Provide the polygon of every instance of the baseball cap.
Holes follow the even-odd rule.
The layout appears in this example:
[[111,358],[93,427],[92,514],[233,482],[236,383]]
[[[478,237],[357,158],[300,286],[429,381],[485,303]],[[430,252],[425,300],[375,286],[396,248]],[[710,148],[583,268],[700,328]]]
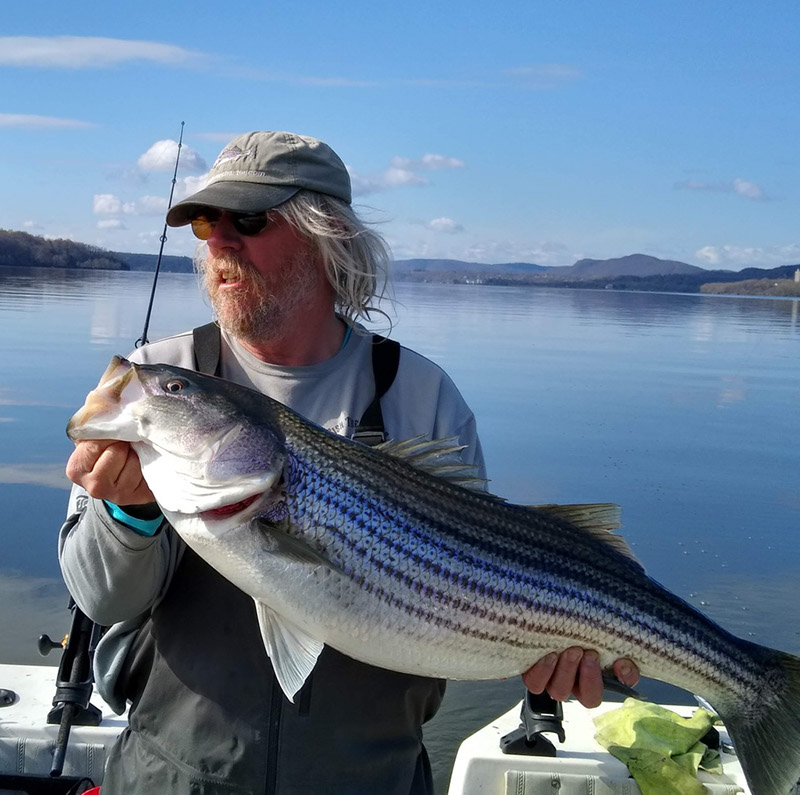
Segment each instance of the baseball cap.
[[302,189],[312,190],[350,203],[352,198],[349,174],[342,160],[328,145],[317,139],[285,132],[260,131],[246,133],[236,137],[223,149],[211,168],[204,188],[174,205],[167,213],[167,225],[177,227],[189,224],[193,216],[205,206],[235,212],[248,213],[271,209],[286,201]]

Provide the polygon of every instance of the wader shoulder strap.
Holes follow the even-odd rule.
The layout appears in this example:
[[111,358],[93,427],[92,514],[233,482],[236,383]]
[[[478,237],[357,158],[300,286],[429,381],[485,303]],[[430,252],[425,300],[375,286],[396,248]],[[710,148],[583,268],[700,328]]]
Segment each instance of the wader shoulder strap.
[[193,329],[193,346],[196,370],[202,374],[220,376],[221,333],[217,323],[212,322]]
[[[375,396],[362,417],[353,435],[354,439],[371,447],[385,440],[385,435],[380,400],[392,385],[398,369],[400,353],[400,345],[396,341],[377,335],[372,336],[372,366],[375,385]],[[221,335],[218,324],[213,322],[193,329],[193,334],[195,365],[198,372],[220,376]]]
[[392,385],[398,369],[400,353],[400,346],[397,342],[378,335],[373,335],[372,342],[372,365],[375,384],[375,396],[362,417],[353,435],[353,439],[369,446],[373,446],[386,440],[380,401],[382,397]]

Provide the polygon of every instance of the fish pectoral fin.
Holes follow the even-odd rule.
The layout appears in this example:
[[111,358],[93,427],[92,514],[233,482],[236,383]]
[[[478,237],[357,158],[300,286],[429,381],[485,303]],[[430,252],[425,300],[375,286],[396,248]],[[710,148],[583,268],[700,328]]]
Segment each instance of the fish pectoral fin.
[[295,563],[316,566],[320,566],[333,570],[337,570],[327,559],[302,540],[286,533],[286,522],[282,521],[274,522],[266,520],[261,516],[253,520],[254,524],[263,535],[267,544],[266,548],[268,552],[277,556],[286,558]]
[[271,660],[276,677],[287,699],[291,702],[312,671],[325,644],[317,640],[261,602],[254,600],[259,625],[266,650]]
[[630,561],[629,562],[644,573],[644,568],[626,541],[622,536],[612,533],[621,526],[620,506],[612,503],[599,503],[597,504],[569,504],[565,505],[551,504],[526,506],[534,510],[542,511],[576,526],[591,534],[598,540],[613,548]]

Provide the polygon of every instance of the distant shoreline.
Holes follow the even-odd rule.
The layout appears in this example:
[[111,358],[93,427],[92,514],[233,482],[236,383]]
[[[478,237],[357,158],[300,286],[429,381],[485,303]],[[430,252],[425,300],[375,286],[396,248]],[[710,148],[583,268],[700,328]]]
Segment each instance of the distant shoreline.
[[[658,288],[639,288],[624,286],[610,286],[608,281],[581,280],[553,283],[546,280],[506,280],[490,277],[484,280],[450,278],[430,279],[410,278],[403,272],[391,273],[390,278],[398,283],[441,285],[468,285],[482,287],[519,287],[582,290],[635,293],[647,292],[665,294],[760,298],[785,299],[795,300],[800,299],[800,283],[787,279],[780,280],[766,279],[737,282],[703,284],[694,289],[680,289],[663,285]],[[82,268],[35,265],[11,265],[0,262],[0,279],[5,271],[11,270],[68,273],[123,273],[149,275],[155,270],[111,269]],[[162,269],[162,272],[180,275],[195,275],[194,271]],[[631,277],[620,277],[619,281],[628,282]]]
[[[787,265],[769,269],[750,267],[740,271],[708,270],[683,262],[663,259],[639,253],[608,259],[580,259],[572,265],[554,267],[522,262],[490,264],[447,259],[419,259],[393,260],[390,270],[391,277],[399,282],[454,283],[494,286],[521,286],[578,289],[598,289],[637,292],[714,293],[783,297],[800,297],[800,265]],[[0,266],[57,268],[67,270],[101,270],[135,272],[153,272],[159,262],[161,272],[194,273],[193,260],[185,256],[114,252],[65,239],[53,240],[23,232],[0,229]]]

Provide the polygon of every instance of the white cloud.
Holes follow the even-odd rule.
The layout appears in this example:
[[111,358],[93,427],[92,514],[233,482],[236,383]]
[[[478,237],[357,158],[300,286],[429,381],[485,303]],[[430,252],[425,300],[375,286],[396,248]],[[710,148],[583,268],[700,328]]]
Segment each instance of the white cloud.
[[520,81],[527,88],[544,90],[555,88],[580,78],[584,75],[578,68],[564,64],[541,64],[537,65],[516,67],[507,69],[505,73]]
[[380,180],[383,185],[387,186],[418,185],[428,184],[425,178],[420,177],[410,170],[396,167],[391,167],[382,173]]
[[381,191],[389,188],[412,185],[420,186],[427,184],[427,180],[415,174],[410,170],[391,167],[377,174],[363,175],[356,172],[348,166],[348,171],[350,175],[352,191],[354,196],[360,196]]
[[154,42],[95,37],[65,36],[42,37],[10,36],[0,38],[0,65],[17,67],[102,68],[128,62],[152,62],[172,66],[190,66],[201,60],[203,55],[173,45]]
[[196,176],[188,176],[177,180],[174,197],[175,201],[180,200],[195,193],[205,187],[208,175],[207,173]]
[[[71,119],[34,115],[0,113],[0,127],[27,129],[83,129],[95,127],[92,123]],[[0,51],[0,64],[2,61],[2,55]],[[0,47],[2,47],[2,41],[0,37]]]
[[356,173],[350,166],[346,166],[350,177],[353,196],[359,196],[380,191],[386,186],[380,175],[363,175]]
[[351,167],[347,166],[351,179],[353,194],[358,196],[376,192],[389,188],[412,185],[420,186],[429,184],[429,180],[416,172],[458,168],[462,168],[466,165],[461,160],[436,154],[426,154],[416,160],[398,156],[392,157],[389,167],[380,173],[363,175],[356,172]]
[[43,228],[42,225],[35,221],[31,220],[28,220],[22,223],[23,230],[24,229],[38,230]]
[[95,194],[93,198],[93,212],[96,214],[116,214],[123,212],[123,203],[119,198],[112,194]]
[[134,202],[134,214],[139,215],[161,215],[166,213],[168,203],[166,198],[155,196],[147,195],[141,197]]
[[[144,154],[139,157],[137,164],[142,171],[151,172],[173,172],[174,170],[177,153],[178,142],[170,139],[156,141]],[[180,159],[180,170],[197,173],[206,171],[208,167],[204,160],[196,151],[184,144],[181,148]]]
[[[167,211],[167,202],[166,198],[148,195],[143,196],[131,202],[124,202],[118,197],[112,194],[96,194],[93,198],[93,212],[97,215],[118,215],[123,214],[137,216],[145,216],[162,215]],[[111,228],[113,224],[104,224],[98,228]]]
[[763,201],[768,199],[763,189],[756,183],[740,178],[736,178],[729,182],[717,183],[710,183],[697,180],[689,179],[676,183],[674,187],[683,190],[734,193],[744,198],[752,200]]
[[778,246],[754,247],[729,245],[715,246],[705,246],[695,251],[695,256],[705,264],[714,267],[731,268],[735,269],[752,266],[770,268],[782,265],[800,263],[800,242]]
[[750,199],[761,200],[765,198],[764,193],[761,187],[754,183],[740,178],[735,178],[732,183],[733,191],[742,197]]
[[446,217],[441,217],[430,220],[425,226],[435,232],[454,234],[463,231],[463,226],[459,224],[453,219]]
[[97,226],[98,229],[123,230],[127,228],[124,224],[120,219],[105,219],[98,221]]
[[695,252],[697,258],[710,265],[716,266],[721,263],[722,259],[721,249],[713,246],[705,246]]
[[395,168],[415,171],[420,170],[439,170],[455,168],[463,168],[466,164],[458,159],[435,154],[425,154],[421,159],[414,160],[397,156],[391,159],[391,166]]

